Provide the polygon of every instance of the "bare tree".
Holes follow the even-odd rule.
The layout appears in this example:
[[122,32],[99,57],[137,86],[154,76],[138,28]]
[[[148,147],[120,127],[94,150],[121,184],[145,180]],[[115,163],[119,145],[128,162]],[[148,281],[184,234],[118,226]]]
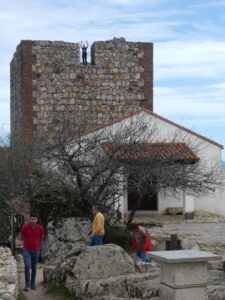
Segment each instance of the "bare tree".
[[21,143],[17,143],[16,147],[11,147],[10,142],[10,137],[2,133],[0,137],[0,140],[5,141],[0,148],[0,153],[1,157],[0,164],[0,173],[1,177],[0,186],[0,197],[3,199],[7,199],[8,201],[20,195],[23,195],[25,188],[27,180],[32,172],[37,168],[33,162],[33,157],[32,146],[28,147],[28,146]]
[[105,212],[111,215],[120,210],[119,199],[125,195],[127,188],[136,195],[135,205],[132,209],[128,222],[131,222],[133,217],[145,194],[153,194],[159,191],[169,192],[175,194],[181,189],[185,189],[186,193],[197,195],[210,193],[221,183],[220,178],[216,164],[209,165],[199,159],[197,153],[205,148],[207,144],[199,139],[192,141],[188,135],[181,135],[179,131],[170,134],[159,138],[158,126],[153,122],[149,124],[142,117],[94,131],[86,131],[85,122],[81,125],[61,121],[54,122],[43,135],[36,139],[38,145],[35,152],[35,158],[39,165],[38,176],[33,175],[30,185],[30,198],[43,203],[47,200],[50,210],[54,213],[53,207],[57,207],[56,211],[63,209],[64,215],[79,215],[88,216],[90,212],[90,207],[93,203],[101,205]]
[[19,201],[24,198],[24,194],[27,180],[32,172],[32,158],[30,154],[31,152],[26,148],[22,145],[17,144],[17,147],[12,148],[10,145],[10,136],[3,131],[5,130],[1,130],[0,135],[0,179],[0,243],[2,244],[9,243],[9,239],[11,235],[11,248],[13,255],[15,248],[15,234],[21,224],[21,218],[19,218],[17,209]]

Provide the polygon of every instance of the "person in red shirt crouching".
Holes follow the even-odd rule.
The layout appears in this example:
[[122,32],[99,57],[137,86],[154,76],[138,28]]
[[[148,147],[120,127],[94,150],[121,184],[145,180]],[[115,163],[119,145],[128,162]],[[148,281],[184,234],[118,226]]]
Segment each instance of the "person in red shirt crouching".
[[145,263],[150,262],[150,258],[148,257],[146,252],[152,250],[152,248],[150,236],[148,228],[145,228],[141,226],[134,223],[131,223],[128,229],[132,231],[132,235],[131,248],[140,259]]
[[23,241],[23,258],[25,270],[25,284],[24,291],[28,291],[31,289],[35,290],[36,288],[35,284],[37,264],[41,247],[41,240],[43,239],[44,235],[44,229],[42,225],[38,224],[37,225],[38,219],[38,218],[36,214],[32,213],[30,216],[28,223],[24,224],[21,230],[20,234]]

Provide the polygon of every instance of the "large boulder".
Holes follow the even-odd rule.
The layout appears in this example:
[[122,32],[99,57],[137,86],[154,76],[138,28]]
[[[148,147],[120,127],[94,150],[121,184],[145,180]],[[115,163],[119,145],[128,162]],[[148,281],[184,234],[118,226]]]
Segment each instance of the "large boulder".
[[72,252],[83,248],[87,246],[87,239],[88,235],[91,230],[91,220],[84,218],[69,218],[60,222],[55,226],[49,225],[48,232],[47,240],[43,246],[44,250],[44,254],[46,261],[50,264],[56,265],[59,258],[64,257]]
[[69,218],[65,220],[57,224],[57,225],[54,229],[54,233],[55,241],[58,242],[69,242],[76,243],[80,242],[82,245],[82,243],[87,241],[87,239],[88,235],[91,230],[91,222],[89,219],[85,218]]
[[[92,279],[107,278],[113,276],[129,274],[135,273],[135,263],[133,259],[120,247],[116,245],[110,244],[92,247],[85,247],[73,245],[73,247],[71,243],[65,245],[59,249],[60,254],[54,262],[54,268],[52,265],[44,270],[44,275],[45,281],[55,281],[59,283],[65,283],[69,278],[73,278],[70,280],[83,280]],[[69,250],[62,252],[62,249]],[[53,261],[48,260],[49,263]]]
[[56,227],[51,232],[49,240],[49,247],[45,262],[47,264],[44,268],[44,278],[45,282],[53,282],[59,286],[67,288],[75,297],[75,299],[82,300],[117,299],[115,298],[126,299],[134,298],[141,299],[153,299],[158,296],[159,274],[159,268],[155,266],[149,265],[145,268],[140,268],[136,260],[119,246],[112,244],[90,247],[87,244],[87,238],[88,234],[91,229],[91,222],[87,219],[70,218]]
[[100,245],[102,246],[88,247],[84,248],[70,253],[70,254],[59,259],[55,268],[51,267],[46,267],[44,270],[44,277],[45,281],[53,281],[57,284],[66,288],[73,294],[74,294],[76,299],[99,299],[103,296],[107,296],[125,298],[140,298],[151,299],[154,297],[158,296],[158,291],[159,277],[158,268],[153,268],[151,273],[140,273],[137,268],[135,262],[130,255],[125,252],[121,247],[113,244]]
[[87,279],[96,279],[122,275],[135,273],[135,264],[130,255],[129,255],[120,247],[116,245],[112,244],[108,244],[104,245],[84,248],[73,260],[73,266],[72,265],[72,260],[69,258],[69,266],[65,260],[60,266],[61,270],[61,274],[63,277],[67,273],[69,267],[69,273],[75,278],[80,280]]

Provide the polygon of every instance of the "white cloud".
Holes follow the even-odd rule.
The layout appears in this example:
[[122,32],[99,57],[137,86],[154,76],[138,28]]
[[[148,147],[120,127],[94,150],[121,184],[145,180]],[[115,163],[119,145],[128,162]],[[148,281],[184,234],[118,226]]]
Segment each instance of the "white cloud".
[[222,94],[215,89],[214,91],[205,89],[204,91],[201,90],[197,92],[194,92],[191,90],[186,89],[186,91],[182,90],[182,88],[171,88],[155,87],[154,92],[154,103],[155,111],[159,113],[166,114],[172,116],[183,116],[183,118],[197,117],[202,118],[202,117],[207,118],[219,118],[223,119],[225,125],[225,119],[224,115],[225,109],[225,92]]
[[225,94],[225,82],[220,82],[222,83],[218,83],[209,85],[210,88],[214,88],[218,90],[222,90]]
[[190,5],[191,8],[210,8],[214,7],[212,8],[219,7],[225,7],[225,1],[219,1],[213,0],[211,1],[205,1],[202,3],[195,3]]
[[215,81],[215,78],[221,78],[221,76],[225,76],[225,42],[209,41],[203,42],[174,42],[156,43],[154,47],[154,54],[155,76],[156,79],[181,78],[213,78]]
[[155,4],[156,2],[156,0],[109,0],[104,2],[107,3],[107,2],[112,5],[116,5],[133,6],[138,6],[146,4]]
[[[90,44],[95,40],[104,40],[122,36],[131,41],[154,42],[154,92],[155,96],[154,103],[155,111],[176,120],[187,120],[188,125],[200,124],[201,128],[218,124],[224,126],[223,119],[225,91],[225,33],[224,28],[225,24],[224,13],[222,9],[225,5],[225,1],[214,0],[210,1],[199,1],[191,0],[187,1],[151,0],[89,0],[85,1],[79,0],[12,0],[6,1],[0,0],[0,39],[1,43],[0,52],[0,123],[4,122],[9,127],[9,64],[17,45],[21,39],[34,39],[61,40],[75,42],[82,40],[88,40]],[[220,135],[220,139],[225,145],[225,138]]]

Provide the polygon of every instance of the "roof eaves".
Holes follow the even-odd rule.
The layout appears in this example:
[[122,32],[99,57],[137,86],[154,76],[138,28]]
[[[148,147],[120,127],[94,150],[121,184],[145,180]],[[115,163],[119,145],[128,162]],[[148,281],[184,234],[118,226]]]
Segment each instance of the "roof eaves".
[[180,125],[170,120],[155,113],[151,111],[146,109],[142,109],[142,111],[146,112],[146,113],[155,117],[172,125],[176,126],[176,127],[185,131],[188,133],[195,135],[195,136],[204,140],[222,149],[224,149],[224,147],[223,145],[216,142],[194,131]]
[[87,130],[83,135],[89,134],[101,129],[111,126],[125,120],[142,112],[144,112],[156,118],[166,122],[182,130],[186,131],[186,132],[194,135],[199,138],[212,144],[222,149],[224,149],[224,146],[196,132],[178,124],[170,120],[151,111],[147,109],[141,108],[134,112],[132,112],[124,116],[106,124],[97,126],[93,128]]

